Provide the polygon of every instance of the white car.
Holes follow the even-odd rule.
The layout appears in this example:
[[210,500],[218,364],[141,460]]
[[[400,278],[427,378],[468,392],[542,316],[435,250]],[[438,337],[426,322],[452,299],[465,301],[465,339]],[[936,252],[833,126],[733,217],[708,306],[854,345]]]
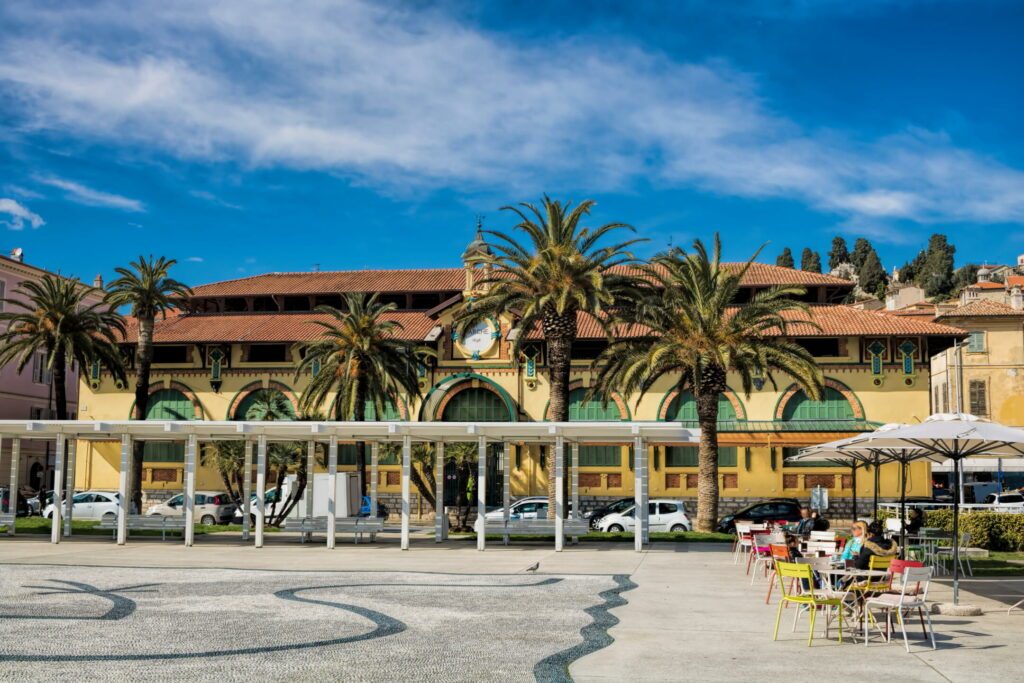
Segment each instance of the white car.
[[[230,523],[235,513],[236,506],[228,493],[214,491],[196,491],[194,501],[194,512],[195,518],[200,524],[209,525]],[[184,515],[184,494],[178,494],[164,502],[156,505],[147,512],[147,516],[180,517]]]
[[[682,500],[660,499],[648,501],[649,531],[690,531],[692,526],[685,510],[685,506]],[[599,530],[605,532],[614,532],[633,531],[634,523],[635,504],[620,512],[614,512],[604,516],[599,523]]]
[[[117,517],[119,504],[119,493],[99,491],[85,491],[74,495],[72,505],[72,519],[102,520],[112,520]],[[52,518],[55,506],[51,503],[44,509],[43,516],[47,518]],[[62,501],[62,514],[67,514],[67,501]]]
[[983,503],[993,505],[1003,511],[1024,512],[1024,494],[1018,491],[1007,491],[1004,492],[988,494]]
[[[548,515],[548,498],[536,496],[521,499],[511,504],[509,510],[509,520],[530,519],[546,519]],[[498,521],[504,519],[504,507],[486,513],[485,518],[489,521]],[[474,529],[478,534],[481,530],[479,517],[474,524]]]

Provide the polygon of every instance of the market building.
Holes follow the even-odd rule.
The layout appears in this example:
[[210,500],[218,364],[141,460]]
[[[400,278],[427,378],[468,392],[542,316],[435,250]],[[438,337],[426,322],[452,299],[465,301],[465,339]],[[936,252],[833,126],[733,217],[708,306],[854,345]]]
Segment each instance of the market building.
[[[404,397],[382,420],[522,422],[545,420],[549,402],[544,341],[535,330],[521,330],[511,316],[487,321],[459,336],[453,330],[453,317],[464,300],[479,293],[480,271],[472,256],[482,244],[477,240],[465,251],[463,268],[272,273],[198,286],[180,314],[157,321],[149,419],[243,420],[254,393],[264,388],[279,392],[295,410],[309,376],[295,376],[303,344],[318,338],[318,305],[340,305],[343,292],[374,292],[398,308],[391,316],[403,326],[401,335],[436,349],[437,359],[422,369],[421,397]],[[796,449],[862,432],[885,422],[921,420],[932,412],[929,384],[929,360],[964,335],[960,329],[923,320],[844,306],[854,284],[838,277],[755,263],[744,279],[744,298],[775,284],[802,285],[814,325],[794,325],[789,332],[818,358],[827,381],[822,399],[812,401],[786,377],[761,379],[748,397],[734,380],[721,399],[720,485],[724,511],[748,500],[782,496],[806,499],[816,486],[829,490],[832,511],[843,512],[853,491],[850,470],[825,463],[787,462]],[[593,362],[606,343],[600,328],[581,318],[572,374],[571,421],[673,421],[696,427],[694,398],[667,378],[642,397],[618,396],[607,405],[585,399],[594,375]],[[607,443],[580,448],[579,492],[585,508],[601,499],[634,495],[628,444]],[[650,496],[696,497],[696,449],[690,445],[656,445],[650,451]],[[117,385],[106,374],[94,373],[83,381],[80,414],[84,420],[126,420],[132,412],[132,388]],[[545,459],[552,454],[544,444],[514,444],[509,477],[513,497],[546,493]],[[155,444],[146,457],[143,488],[154,499],[182,490],[183,456],[179,447]],[[81,443],[75,487],[115,489],[120,454],[115,444]],[[913,464],[907,482],[909,496],[931,495],[931,478],[927,463]],[[379,494],[385,499],[399,493],[399,463],[383,459]],[[882,467],[882,496],[893,499],[899,493],[897,467]],[[202,463],[197,474],[198,488],[221,488],[220,473]],[[355,449],[341,453],[341,470],[355,470]],[[872,494],[872,477],[858,478],[858,497]],[[519,357],[512,357],[512,340],[523,334]],[[487,462],[488,471],[498,470],[497,452]],[[131,330],[125,345],[135,343]]]

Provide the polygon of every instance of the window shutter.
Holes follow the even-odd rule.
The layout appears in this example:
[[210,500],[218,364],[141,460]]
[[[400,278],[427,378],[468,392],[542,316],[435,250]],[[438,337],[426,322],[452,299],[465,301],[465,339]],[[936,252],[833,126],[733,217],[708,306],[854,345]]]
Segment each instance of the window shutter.
[[971,380],[969,384],[969,392],[970,410],[972,414],[979,416],[987,416],[987,387],[984,380]]

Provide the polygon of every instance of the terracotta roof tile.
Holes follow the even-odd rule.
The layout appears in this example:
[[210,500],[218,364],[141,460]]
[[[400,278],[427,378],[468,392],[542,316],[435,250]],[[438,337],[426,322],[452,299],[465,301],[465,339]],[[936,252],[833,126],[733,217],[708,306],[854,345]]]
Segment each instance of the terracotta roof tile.
[[[953,327],[934,323],[922,316],[896,316],[878,311],[867,311],[841,305],[811,305],[808,316],[795,310],[786,318],[796,321],[788,330],[790,336],[812,337],[846,336],[962,336],[965,332]],[[599,324],[590,317],[579,314],[577,323],[578,339],[598,339],[605,338]],[[616,336],[642,336],[642,328],[634,327],[629,330],[621,329]],[[540,339],[543,335],[538,327],[528,334],[528,339]],[[808,317],[816,323],[820,329],[798,322]]]
[[979,299],[951,310],[940,315],[937,319],[972,317],[989,317],[993,316],[1006,317],[1024,317],[1024,310],[1016,310],[1007,304],[987,299]]
[[977,282],[972,284],[967,287],[971,289],[990,290],[1004,289],[1005,285],[1000,282],[988,281],[990,282]]
[[1009,287],[1017,286],[1024,287],[1024,275],[1011,275],[1006,278],[1006,285]]
[[410,292],[461,291],[464,286],[464,271],[460,268],[440,269],[333,271],[309,272],[271,273],[201,285],[193,289],[195,297],[268,295],[273,294],[315,294],[349,292]]
[[[318,338],[322,328],[313,321],[328,321],[330,316],[319,313],[239,313],[235,314],[185,314],[157,321],[154,331],[154,343],[259,342],[295,342],[310,341]],[[401,339],[422,340],[437,323],[420,312],[391,312],[383,317],[402,323],[404,329],[399,334]],[[126,340],[133,343],[137,338],[137,326],[133,319],[129,319]]]
[[[464,285],[464,272],[460,267],[434,269],[335,271],[270,273],[201,285],[194,288],[194,297],[321,294],[353,291],[372,292],[412,292],[461,291]],[[853,282],[829,275],[813,273],[756,262],[748,271],[743,284],[750,286],[767,286],[779,284],[793,284],[809,286],[828,286],[853,287]],[[723,263],[725,268],[739,268],[742,263]]]

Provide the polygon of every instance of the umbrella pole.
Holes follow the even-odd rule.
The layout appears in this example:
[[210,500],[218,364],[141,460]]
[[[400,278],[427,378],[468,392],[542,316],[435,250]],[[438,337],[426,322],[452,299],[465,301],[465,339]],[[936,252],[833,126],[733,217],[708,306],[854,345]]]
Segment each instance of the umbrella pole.
[[874,503],[873,520],[878,520],[879,498],[880,476],[880,462],[874,462]]
[[857,471],[858,465],[855,460],[851,468],[852,480],[852,513],[853,521],[857,522]]
[[[953,518],[953,548],[952,552],[953,574],[953,604],[958,605],[959,581],[959,510],[962,497],[962,486],[958,485],[956,495],[954,499]],[[961,465],[960,458],[954,458],[954,480],[960,482],[960,471]]]
[[906,507],[906,489],[907,463],[905,459],[900,461],[901,465],[901,487],[900,518],[900,557],[906,559]]

